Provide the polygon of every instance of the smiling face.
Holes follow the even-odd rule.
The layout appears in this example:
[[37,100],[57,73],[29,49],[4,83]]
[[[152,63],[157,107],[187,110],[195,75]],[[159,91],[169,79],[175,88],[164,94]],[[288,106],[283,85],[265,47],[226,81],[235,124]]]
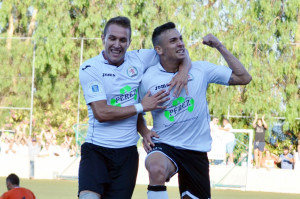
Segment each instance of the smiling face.
[[106,35],[104,36],[103,34],[102,39],[102,41],[105,47],[104,53],[104,57],[111,65],[120,66],[124,61],[125,54],[130,44],[130,32],[129,28],[125,28],[119,25],[115,24],[111,24],[107,29]]
[[182,36],[177,29],[173,28],[175,29],[170,29],[163,32],[159,37],[159,43],[155,48],[158,54],[163,57],[167,60],[182,61],[185,57],[185,45],[183,41]]

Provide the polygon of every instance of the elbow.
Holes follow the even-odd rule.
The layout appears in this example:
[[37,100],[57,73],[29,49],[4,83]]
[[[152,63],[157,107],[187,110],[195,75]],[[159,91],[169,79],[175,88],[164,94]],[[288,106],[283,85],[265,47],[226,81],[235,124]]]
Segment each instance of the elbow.
[[105,113],[98,113],[94,114],[95,119],[97,119],[97,121],[101,123],[109,121],[109,119],[106,115]]
[[243,80],[242,85],[246,85],[250,83],[252,80],[252,76],[249,74],[243,78]]

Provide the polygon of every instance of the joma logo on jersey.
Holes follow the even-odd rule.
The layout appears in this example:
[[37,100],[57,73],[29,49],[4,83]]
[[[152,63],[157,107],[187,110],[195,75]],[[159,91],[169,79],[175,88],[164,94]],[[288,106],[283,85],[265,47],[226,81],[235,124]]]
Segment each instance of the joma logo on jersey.
[[132,78],[137,76],[138,75],[138,71],[136,67],[132,66],[128,68],[127,71],[128,76]]
[[115,77],[115,74],[107,73],[103,73],[102,76],[103,77],[107,76],[110,77]]
[[164,115],[169,121],[174,122],[175,120],[175,116],[182,112],[187,110],[188,112],[192,112],[194,109],[194,99],[189,97],[186,98],[182,97],[178,97],[178,98],[173,100],[172,103],[172,107],[164,111]]
[[155,90],[163,89],[169,87],[169,85],[167,84],[161,84],[163,85],[155,86]]
[[118,95],[113,98],[112,98],[110,102],[112,106],[117,106],[121,107],[121,104],[128,101],[133,100],[131,99],[137,100],[138,90],[137,88],[133,89],[129,86],[126,86],[120,89],[120,95]]

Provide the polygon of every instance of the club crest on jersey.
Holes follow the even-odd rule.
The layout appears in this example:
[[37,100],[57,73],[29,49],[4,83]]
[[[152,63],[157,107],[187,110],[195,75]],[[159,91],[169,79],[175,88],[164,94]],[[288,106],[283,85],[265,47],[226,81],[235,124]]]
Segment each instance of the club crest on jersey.
[[130,66],[127,70],[127,75],[132,78],[136,77],[138,75],[138,71],[136,67],[132,66]]

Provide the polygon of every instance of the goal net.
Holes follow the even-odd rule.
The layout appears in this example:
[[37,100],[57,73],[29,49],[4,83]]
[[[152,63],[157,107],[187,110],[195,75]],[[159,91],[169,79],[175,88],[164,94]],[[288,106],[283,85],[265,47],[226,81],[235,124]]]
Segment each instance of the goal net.
[[[253,134],[253,130],[241,129],[233,129],[229,132],[222,132],[212,133],[212,150],[208,153],[208,157],[210,162],[210,171],[211,187],[219,187],[234,188],[247,189],[247,179],[249,170],[252,166],[252,150]],[[234,135],[235,139],[235,142],[228,142],[227,138],[230,133]],[[230,153],[232,146],[233,147],[232,156]]]

